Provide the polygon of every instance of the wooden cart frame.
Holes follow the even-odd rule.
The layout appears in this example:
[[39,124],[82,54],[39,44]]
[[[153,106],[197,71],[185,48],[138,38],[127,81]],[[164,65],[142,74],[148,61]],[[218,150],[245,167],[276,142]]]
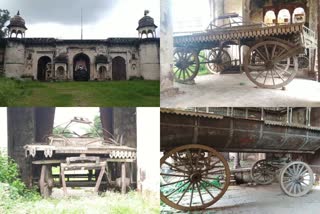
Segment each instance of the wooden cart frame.
[[[90,122],[82,118],[74,118],[62,129],[62,133],[49,135],[46,142],[29,144],[24,146],[26,158],[31,158],[32,166],[32,177],[33,183],[39,187],[40,192],[43,197],[50,197],[53,187],[63,187],[64,194],[67,195],[67,186],[76,187],[94,187],[94,192],[107,189],[107,187],[118,182],[111,180],[109,163],[119,163],[121,170],[121,177],[120,182],[121,188],[121,192],[125,193],[127,188],[126,165],[129,165],[132,179],[132,165],[136,159],[136,149],[123,145],[122,137],[116,137],[112,135],[109,139],[104,139],[103,136],[95,137],[89,137],[90,133],[82,135],[72,132],[78,137],[64,137],[65,132],[72,123],[81,123],[90,125]],[[90,173],[66,174],[65,171],[84,170]],[[52,171],[53,167],[60,167],[59,175],[53,175]],[[92,130],[97,133],[93,126],[91,126]],[[72,179],[81,179],[81,181]]]
[[[258,86],[264,88],[278,88],[288,85],[294,78],[298,70],[298,62],[297,57],[304,52],[305,48],[311,49],[315,49],[317,46],[314,32],[307,28],[301,23],[285,25],[268,26],[261,24],[243,22],[241,18],[236,14],[226,14],[212,21],[206,31],[184,35],[174,36],[174,77],[177,82],[184,83],[190,82],[197,76],[201,64],[205,64],[211,73],[218,73],[225,70],[232,70],[236,69],[244,71],[249,79]],[[239,51],[239,59],[232,59],[227,49],[232,45],[238,45]],[[243,49],[244,57],[241,59],[242,47],[247,47],[247,49]]]
[[[161,150],[164,154],[160,161],[161,179],[160,190],[161,200],[168,205],[176,209],[187,211],[202,210],[216,203],[226,192],[230,183],[230,170],[227,161],[219,152],[240,152],[294,154],[313,154],[320,149],[320,128],[270,121],[248,119],[173,109],[161,109]],[[272,182],[276,174],[280,174],[280,187],[288,196],[297,197],[307,194],[312,188],[314,181],[313,171],[309,165],[301,161],[288,159],[280,161],[276,159],[259,160],[252,168],[251,173],[253,180],[261,184],[267,184]]]

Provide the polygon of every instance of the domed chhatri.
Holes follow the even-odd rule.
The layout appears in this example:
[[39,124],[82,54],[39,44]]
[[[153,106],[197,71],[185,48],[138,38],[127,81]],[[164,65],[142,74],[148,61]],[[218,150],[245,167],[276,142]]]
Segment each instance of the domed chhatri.
[[10,22],[8,26],[7,27],[9,31],[8,33],[10,38],[15,37],[17,38],[20,34],[21,38],[24,38],[25,36],[25,32],[27,29],[27,27],[25,25],[25,20],[20,16],[20,12],[18,11],[16,15],[10,19]]
[[156,36],[156,30],[157,26],[154,24],[154,20],[152,17],[148,16],[149,12],[150,11],[146,10],[144,12],[144,17],[139,20],[139,25],[137,29],[139,33],[139,37],[142,38],[155,38]]

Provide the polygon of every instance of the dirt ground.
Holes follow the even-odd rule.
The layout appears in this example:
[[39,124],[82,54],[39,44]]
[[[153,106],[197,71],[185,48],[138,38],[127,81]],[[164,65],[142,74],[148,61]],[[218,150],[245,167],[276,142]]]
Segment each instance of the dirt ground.
[[[314,187],[310,193],[302,197],[295,198],[287,196],[282,192],[278,183],[273,183],[272,185],[262,186],[250,186],[246,185],[240,186],[230,186],[224,196],[215,204],[205,211],[199,212],[193,212],[191,213],[220,214],[294,214],[316,214],[320,213],[320,186]],[[166,206],[161,209],[162,213],[181,213]]]
[[280,106],[316,106],[320,105],[320,85],[318,82],[310,80],[296,78],[284,88],[286,90],[276,89],[269,89],[257,88],[247,77],[244,73],[242,74],[220,74],[199,76],[195,78],[195,84],[190,85],[175,83],[174,87],[179,88],[179,94],[171,97],[165,96],[161,96],[161,107],[192,107],[196,105],[199,107],[204,107],[213,106],[217,107],[221,106],[236,107],[260,107],[271,106],[275,107]]

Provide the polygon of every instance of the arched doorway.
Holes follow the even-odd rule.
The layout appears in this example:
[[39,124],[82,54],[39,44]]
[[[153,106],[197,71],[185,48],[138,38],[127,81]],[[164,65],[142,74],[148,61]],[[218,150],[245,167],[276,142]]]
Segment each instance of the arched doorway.
[[100,68],[99,66],[98,74],[98,78],[99,80],[103,80],[107,79],[107,70],[105,66],[101,66]]
[[268,25],[271,25],[276,24],[276,16],[274,12],[275,11],[270,10],[268,11],[267,11],[264,17],[264,23]]
[[112,79],[115,80],[126,80],[126,66],[125,59],[119,56],[118,56],[112,59]]
[[48,74],[51,75],[51,61],[50,57],[46,56],[43,56],[39,58],[37,68],[37,80],[41,81],[45,81],[47,80],[47,76]]
[[73,79],[76,81],[88,81],[90,78],[90,59],[87,55],[83,53],[79,53],[74,57],[73,64]]
[[291,22],[291,15],[289,11],[290,10],[285,9],[281,9],[283,10],[280,10],[278,14],[278,18],[277,20],[279,24],[290,24]]
[[295,9],[292,16],[293,22],[294,23],[304,23],[305,21],[305,15],[306,17],[305,10],[301,7],[299,7]]

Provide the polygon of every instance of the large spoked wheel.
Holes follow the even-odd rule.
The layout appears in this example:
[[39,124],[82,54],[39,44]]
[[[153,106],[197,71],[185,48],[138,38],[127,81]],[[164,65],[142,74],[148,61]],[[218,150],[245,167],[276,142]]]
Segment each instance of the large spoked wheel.
[[[244,69],[249,79],[255,84],[260,87],[273,89],[282,87],[286,85],[292,81],[296,74],[298,69],[297,58],[295,57],[291,57],[287,55],[289,51],[290,47],[280,42],[276,41],[265,41],[257,44],[252,47],[248,52],[244,59]],[[292,58],[293,66],[290,66],[290,58]]]
[[226,68],[231,66],[231,58],[228,52],[222,49],[218,48],[215,48],[209,51],[207,56],[208,62],[206,65],[207,69],[212,73],[214,74],[218,73],[222,71]]
[[39,182],[39,186],[40,192],[42,196],[42,197],[46,198],[51,196],[52,192],[53,184],[54,184],[53,182],[51,166],[49,165],[42,165],[41,170],[40,178]]
[[254,163],[251,170],[251,177],[253,181],[257,183],[262,185],[266,185],[272,183],[275,179],[275,167],[272,166],[268,161],[264,159],[265,160],[260,160]]
[[199,69],[199,60],[197,52],[185,50],[180,50],[176,49],[174,53],[174,70],[173,68],[174,73],[174,77],[177,82],[186,83],[184,82],[190,81],[194,79],[198,73]]
[[302,196],[306,194],[312,189],[314,181],[313,171],[312,170],[306,163],[300,161],[296,161],[290,163],[283,168],[281,172],[280,178],[280,182],[281,188],[286,194],[293,197],[297,197]]
[[161,179],[160,192],[161,200],[168,205],[176,209],[187,211],[202,210],[212,205],[220,199],[226,191],[229,185],[230,179],[230,172],[228,164],[221,154],[209,147],[197,144],[190,144],[176,148],[167,153],[161,158],[160,165],[160,171]]

